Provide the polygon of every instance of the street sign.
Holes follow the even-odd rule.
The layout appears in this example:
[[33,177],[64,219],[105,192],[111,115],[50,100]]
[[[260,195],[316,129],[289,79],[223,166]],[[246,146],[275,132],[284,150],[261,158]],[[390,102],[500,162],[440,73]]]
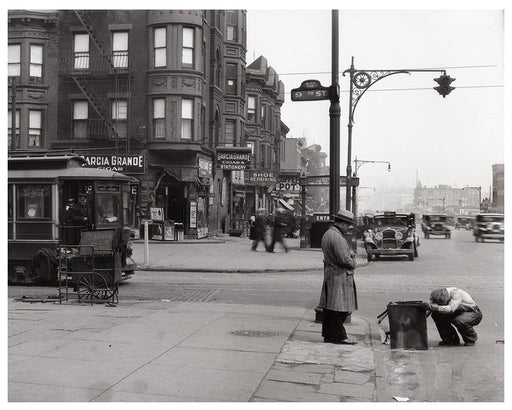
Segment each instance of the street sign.
[[307,80],[302,83],[300,87],[291,90],[291,101],[307,101],[322,100],[326,100],[330,99],[329,87],[323,87],[318,80]]
[[[319,176],[309,176],[300,178],[300,186],[330,186],[330,176],[326,175]],[[347,176],[340,176],[340,186],[347,186]],[[355,177],[351,177],[351,186],[359,186],[359,178]]]

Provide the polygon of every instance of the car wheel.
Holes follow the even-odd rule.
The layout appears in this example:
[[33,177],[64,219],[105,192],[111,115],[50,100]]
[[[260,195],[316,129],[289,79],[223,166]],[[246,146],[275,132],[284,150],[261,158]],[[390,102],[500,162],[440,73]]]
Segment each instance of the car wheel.
[[414,261],[414,255],[415,254],[412,253],[408,254],[409,261]]
[[414,248],[414,257],[418,257],[418,253],[416,245]]
[[426,239],[429,239],[429,234],[426,233],[425,236]]

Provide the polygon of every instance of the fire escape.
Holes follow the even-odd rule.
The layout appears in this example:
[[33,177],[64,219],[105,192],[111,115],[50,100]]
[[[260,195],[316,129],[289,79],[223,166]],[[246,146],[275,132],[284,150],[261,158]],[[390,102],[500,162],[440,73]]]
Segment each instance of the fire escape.
[[[96,144],[100,143],[102,148],[114,149],[116,153],[130,152],[130,138],[135,133],[137,138],[138,128],[130,118],[130,98],[126,98],[126,117],[120,120],[118,112],[114,114],[112,106],[119,110],[120,95],[129,95],[133,73],[130,68],[128,51],[109,52],[110,41],[106,39],[99,28],[95,26],[94,17],[90,15],[95,11],[75,10],[73,11],[99,53],[79,52],[74,52],[71,57],[60,59],[60,73],[71,79],[85,97],[96,114],[96,118],[89,118],[87,122],[87,138]],[[107,98],[109,92],[114,93],[114,100]],[[97,90],[102,90],[100,96]]]

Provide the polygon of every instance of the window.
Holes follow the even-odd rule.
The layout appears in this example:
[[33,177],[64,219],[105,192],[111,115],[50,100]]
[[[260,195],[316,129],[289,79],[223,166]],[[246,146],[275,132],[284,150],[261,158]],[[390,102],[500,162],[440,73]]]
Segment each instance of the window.
[[128,68],[128,32],[113,32],[112,38],[113,50],[113,63],[114,67],[119,68]]
[[248,109],[247,118],[248,122],[253,123],[256,121],[256,98],[252,96],[249,96],[247,101],[248,105]]
[[161,139],[165,138],[165,98],[158,98],[153,100],[153,137],[156,139]]
[[32,81],[42,81],[43,56],[43,47],[40,45],[30,45],[30,67],[29,74]]
[[193,135],[193,100],[183,99],[182,102],[181,128],[181,139],[192,139]]
[[265,167],[265,162],[266,164],[265,158],[265,154],[266,150],[264,145],[260,145],[260,161],[261,167]]
[[265,130],[266,128],[266,124],[265,119],[266,121],[266,116],[267,106],[263,104],[261,106],[261,125]]
[[74,62],[75,60],[74,69],[89,69],[89,38],[88,34],[74,34]]
[[166,27],[162,28],[154,28],[154,67],[166,67]]
[[231,41],[237,41],[237,12],[235,11],[227,11],[226,14],[226,40]]
[[226,120],[225,131],[225,146],[233,146],[235,145],[236,137],[236,122],[233,120]]
[[[12,110],[8,110],[8,149],[12,149],[12,143],[11,139],[12,135]],[[20,112],[16,111],[15,125],[16,131],[16,135],[15,139],[16,145],[15,149],[19,147],[20,121]]]
[[251,167],[254,167],[255,163],[254,154],[254,142],[250,141],[246,142],[246,144],[247,147],[250,147],[251,151],[251,157],[250,164],[251,162]]
[[48,185],[37,184],[33,185],[25,185],[17,187],[17,219],[20,220],[43,219],[50,219],[51,214],[50,211],[50,195],[51,187]]
[[188,28],[184,27],[183,30],[182,58],[182,65],[194,68],[193,67],[194,63],[194,28]]
[[127,138],[127,124],[128,108],[128,104],[127,100],[117,100],[112,102],[112,118],[114,127],[118,137],[121,138]]
[[226,94],[235,95],[237,94],[237,65],[232,63],[227,63],[226,66]]
[[88,101],[73,101],[73,138],[78,139],[88,138],[88,127],[87,129],[88,121]]
[[16,239],[27,239],[31,240],[48,239],[53,239],[53,224],[51,220],[52,211],[51,204],[51,185],[45,184],[31,184],[27,185],[18,185],[15,190],[15,206],[16,212],[15,219],[16,229],[11,231],[10,235]]
[[29,110],[29,122],[28,145],[30,147],[41,147],[42,129],[42,111],[35,111]]
[[227,28],[227,40],[230,41],[236,41],[236,27],[231,25],[228,25]]
[[21,70],[21,44],[12,44],[8,46],[8,76],[20,76]]

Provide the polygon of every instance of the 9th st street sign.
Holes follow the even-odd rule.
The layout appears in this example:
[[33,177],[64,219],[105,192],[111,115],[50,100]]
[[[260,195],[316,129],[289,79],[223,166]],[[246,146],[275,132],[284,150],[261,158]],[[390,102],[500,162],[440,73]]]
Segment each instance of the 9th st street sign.
[[330,99],[330,87],[323,87],[318,80],[307,80],[302,82],[300,87],[291,90],[291,101],[307,101],[322,100],[326,100]]

